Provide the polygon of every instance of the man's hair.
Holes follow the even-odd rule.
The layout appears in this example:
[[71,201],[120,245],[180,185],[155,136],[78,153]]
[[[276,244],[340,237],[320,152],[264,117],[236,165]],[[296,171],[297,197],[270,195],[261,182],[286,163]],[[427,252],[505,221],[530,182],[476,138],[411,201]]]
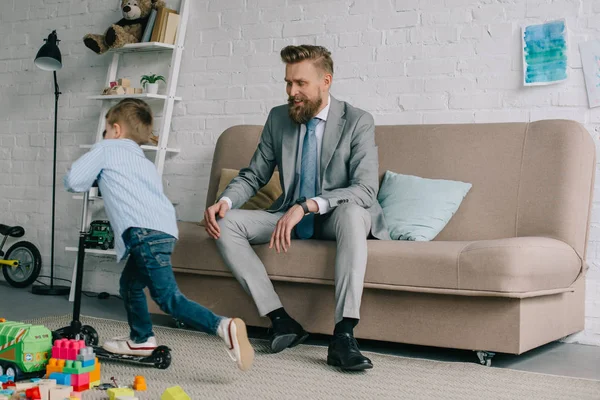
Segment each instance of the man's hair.
[[326,73],[333,75],[333,62],[330,51],[321,46],[307,45],[301,45],[297,46],[291,45],[282,49],[280,53],[282,61],[288,64],[292,64],[307,60],[312,60],[315,66]]
[[152,111],[149,105],[141,99],[127,98],[122,100],[117,104],[110,108],[106,115],[106,122],[111,125],[117,123],[125,127],[127,134],[126,136],[140,145],[145,144],[149,141],[152,133],[153,119]]

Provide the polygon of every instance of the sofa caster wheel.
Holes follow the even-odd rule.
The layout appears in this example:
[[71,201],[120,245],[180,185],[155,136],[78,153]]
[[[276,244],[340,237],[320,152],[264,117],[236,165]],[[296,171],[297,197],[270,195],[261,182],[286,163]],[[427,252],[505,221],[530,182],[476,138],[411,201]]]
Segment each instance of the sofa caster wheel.
[[488,367],[491,367],[491,361],[495,354],[494,352],[482,351],[477,351],[477,356],[481,365],[484,365]]

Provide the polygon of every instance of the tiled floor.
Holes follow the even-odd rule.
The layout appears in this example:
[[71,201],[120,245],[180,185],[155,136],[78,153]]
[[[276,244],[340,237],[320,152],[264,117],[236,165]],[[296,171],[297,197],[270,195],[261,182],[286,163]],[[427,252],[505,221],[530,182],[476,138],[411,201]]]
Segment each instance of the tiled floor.
[[[535,372],[600,380],[600,347],[561,343],[555,342],[518,356],[505,354],[499,354],[494,357],[491,367],[506,368]],[[72,305],[66,297],[45,297],[31,294],[29,289],[15,289],[0,281],[0,317],[12,320],[20,320],[53,315],[72,314]],[[435,348],[370,341],[360,341],[361,349],[407,357],[411,357],[453,362],[476,362],[475,353],[468,351]],[[122,300],[114,297],[102,300],[92,295],[83,297],[81,312],[84,315],[102,318],[126,320]],[[326,346],[328,338],[320,335],[310,339],[307,343]],[[154,321],[158,324],[170,324],[171,320],[157,315]],[[265,332],[261,330],[253,330],[253,335],[260,336]],[[326,353],[324,349],[324,360]]]

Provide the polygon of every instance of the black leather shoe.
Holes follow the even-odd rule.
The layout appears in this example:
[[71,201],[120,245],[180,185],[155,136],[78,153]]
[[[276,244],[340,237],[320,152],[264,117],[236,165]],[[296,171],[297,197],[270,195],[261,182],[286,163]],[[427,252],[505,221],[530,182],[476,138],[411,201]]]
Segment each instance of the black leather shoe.
[[295,347],[305,341],[309,335],[298,322],[291,318],[275,318],[272,322],[273,333],[270,338],[270,345],[272,353],[277,353],[282,351],[287,348]]
[[339,333],[334,335],[329,345],[328,351],[327,362],[328,365],[339,367],[343,370],[355,371],[359,371],[373,368],[373,364],[369,358],[363,356],[359,350],[356,339],[350,333]]

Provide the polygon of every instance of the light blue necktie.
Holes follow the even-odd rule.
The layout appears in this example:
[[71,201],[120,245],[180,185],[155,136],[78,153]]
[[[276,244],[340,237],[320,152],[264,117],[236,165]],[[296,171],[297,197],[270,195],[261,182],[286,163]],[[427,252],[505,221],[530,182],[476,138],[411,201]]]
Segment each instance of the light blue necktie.
[[[303,140],[301,161],[300,182],[299,197],[304,197],[308,199],[317,196],[317,155],[318,153],[317,148],[316,127],[321,120],[318,118],[312,118],[306,125],[306,133]],[[302,219],[296,226],[296,235],[301,239],[307,239],[312,237],[314,232],[314,214],[309,214]]]

